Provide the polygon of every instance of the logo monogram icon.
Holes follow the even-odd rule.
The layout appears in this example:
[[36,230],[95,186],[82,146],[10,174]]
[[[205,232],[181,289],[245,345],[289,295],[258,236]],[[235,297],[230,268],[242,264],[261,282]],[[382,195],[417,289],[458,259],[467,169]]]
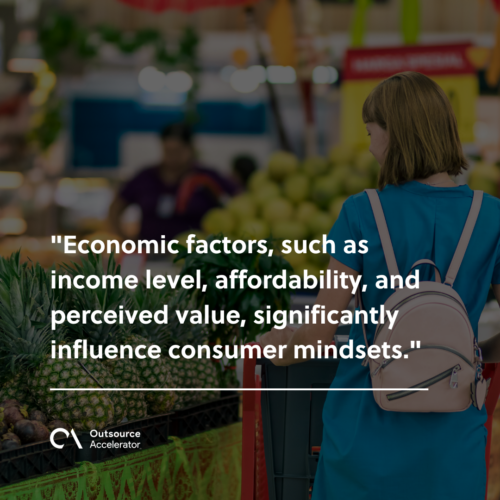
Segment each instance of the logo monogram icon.
[[73,428],[70,432],[64,428],[56,428],[51,432],[50,437],[50,441],[52,445],[56,448],[61,449],[64,447],[64,444],[56,444],[54,436],[58,433],[63,433],[67,438],[71,434],[78,448],[81,449],[83,448]]

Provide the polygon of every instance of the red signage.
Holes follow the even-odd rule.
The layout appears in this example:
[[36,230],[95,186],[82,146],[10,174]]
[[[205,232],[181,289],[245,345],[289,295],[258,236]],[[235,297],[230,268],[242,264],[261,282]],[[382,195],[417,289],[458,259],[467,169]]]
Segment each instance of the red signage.
[[471,44],[465,44],[417,46],[382,48],[375,48],[351,49],[347,50],[344,63],[343,80],[380,79],[386,78],[396,73],[407,71],[416,71],[430,76],[443,75],[475,74],[476,70],[470,62],[466,53]]

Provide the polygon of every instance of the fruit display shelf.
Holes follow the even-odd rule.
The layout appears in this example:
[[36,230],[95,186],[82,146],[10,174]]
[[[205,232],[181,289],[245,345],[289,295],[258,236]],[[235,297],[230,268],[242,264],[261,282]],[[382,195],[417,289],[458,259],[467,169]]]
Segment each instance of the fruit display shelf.
[[151,416],[130,422],[126,422],[109,428],[104,431],[87,432],[78,434],[78,438],[83,448],[76,450],[76,461],[81,462],[85,461],[97,463],[113,459],[117,457],[169,443],[169,430],[171,414]]
[[171,435],[182,438],[235,423],[239,421],[239,413],[240,397],[237,392],[228,391],[220,398],[204,403],[191,406],[174,412],[171,417]]
[[76,444],[72,438],[65,438],[63,439],[57,439],[56,443],[64,446],[59,449],[54,447],[49,440],[32,444],[24,445],[12,450],[0,451],[0,487],[11,484],[44,474],[58,472],[74,467],[76,463],[76,452],[77,448]]

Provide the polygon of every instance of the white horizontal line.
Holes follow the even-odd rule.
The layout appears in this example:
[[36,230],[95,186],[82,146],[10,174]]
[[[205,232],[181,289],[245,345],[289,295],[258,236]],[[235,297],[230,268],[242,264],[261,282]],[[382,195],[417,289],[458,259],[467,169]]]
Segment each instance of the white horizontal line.
[[236,388],[238,389],[230,388],[50,388],[51,391],[142,391],[224,391],[238,392],[247,391],[309,391],[307,392],[316,391],[428,391],[428,388]]

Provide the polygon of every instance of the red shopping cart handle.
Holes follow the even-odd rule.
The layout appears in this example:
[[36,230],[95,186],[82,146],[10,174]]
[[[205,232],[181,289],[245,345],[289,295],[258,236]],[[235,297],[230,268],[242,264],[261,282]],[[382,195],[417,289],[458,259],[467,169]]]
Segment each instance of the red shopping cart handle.
[[[243,396],[243,413],[242,436],[242,477],[241,500],[254,500],[255,479],[255,442],[256,438],[255,434],[256,408],[256,394],[252,391],[244,391]],[[255,388],[255,369],[257,361],[255,357],[245,357],[244,361],[243,380],[243,388]],[[248,345],[259,345],[259,342],[252,342]]]

